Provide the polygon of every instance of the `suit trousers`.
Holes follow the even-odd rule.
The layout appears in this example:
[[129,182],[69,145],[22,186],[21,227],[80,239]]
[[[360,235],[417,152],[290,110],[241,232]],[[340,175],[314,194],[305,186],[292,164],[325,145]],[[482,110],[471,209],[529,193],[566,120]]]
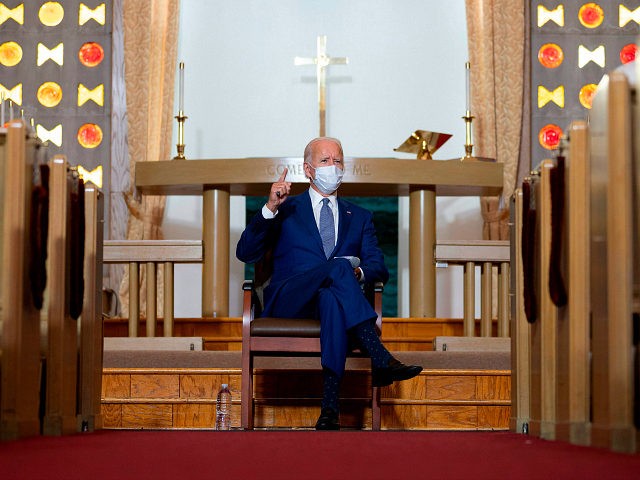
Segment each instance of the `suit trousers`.
[[339,377],[343,376],[348,348],[348,330],[363,322],[377,319],[377,314],[365,297],[349,261],[342,258],[333,258],[301,274],[296,275],[276,286],[270,284],[272,297],[268,301],[263,316],[290,318],[318,318],[321,323],[320,341],[321,345],[321,366],[332,369]]

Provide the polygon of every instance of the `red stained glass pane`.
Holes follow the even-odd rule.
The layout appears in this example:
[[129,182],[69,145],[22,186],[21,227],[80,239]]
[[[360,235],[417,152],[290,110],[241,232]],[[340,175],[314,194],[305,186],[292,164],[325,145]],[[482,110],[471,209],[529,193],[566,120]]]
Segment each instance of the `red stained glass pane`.
[[601,25],[604,19],[604,14],[603,10],[596,2],[590,2],[585,4],[579,9],[578,16],[580,23],[584,26],[588,28],[595,28]]
[[583,107],[590,109],[592,108],[593,97],[595,94],[597,88],[597,84],[588,84],[583,86],[580,90],[579,95],[579,100]]
[[541,46],[538,52],[538,60],[544,67],[549,68],[555,68],[559,66],[563,61],[564,56],[562,48],[558,45],[554,43],[548,43]]
[[101,128],[97,125],[92,123],[86,123],[79,128],[77,135],[77,139],[79,143],[82,147],[90,149],[99,146],[102,141],[103,135]]
[[634,44],[627,44],[621,49],[620,54],[620,59],[623,64],[629,63],[635,60],[638,47]]
[[104,58],[104,51],[100,44],[96,42],[88,42],[83,44],[78,53],[79,59],[82,64],[88,67],[94,67],[100,64]]
[[544,148],[549,150],[553,150],[557,148],[559,144],[562,133],[562,129],[558,126],[554,124],[548,124],[540,129],[538,137],[540,145]]

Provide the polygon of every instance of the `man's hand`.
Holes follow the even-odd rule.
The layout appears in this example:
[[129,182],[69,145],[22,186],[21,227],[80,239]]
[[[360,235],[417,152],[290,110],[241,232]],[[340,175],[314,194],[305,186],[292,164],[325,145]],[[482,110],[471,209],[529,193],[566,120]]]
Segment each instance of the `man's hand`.
[[286,182],[285,179],[289,169],[285,167],[280,177],[276,182],[272,184],[268,200],[267,201],[266,206],[275,214],[279,206],[285,201],[289,194],[291,186],[291,182]]

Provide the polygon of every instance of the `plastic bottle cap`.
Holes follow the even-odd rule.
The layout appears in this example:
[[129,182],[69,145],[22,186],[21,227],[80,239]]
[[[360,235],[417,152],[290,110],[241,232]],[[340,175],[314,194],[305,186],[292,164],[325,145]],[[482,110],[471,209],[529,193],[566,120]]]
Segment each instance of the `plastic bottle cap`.
[[227,388],[228,386],[228,384],[222,384],[223,389],[224,388]]

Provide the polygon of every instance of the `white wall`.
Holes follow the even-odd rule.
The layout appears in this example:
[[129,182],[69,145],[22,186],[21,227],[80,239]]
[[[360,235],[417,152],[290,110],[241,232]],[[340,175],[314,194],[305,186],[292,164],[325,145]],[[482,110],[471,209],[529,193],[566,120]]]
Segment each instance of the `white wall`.
[[[416,129],[446,132],[455,135],[435,156],[440,159],[459,158],[463,153],[465,92],[464,62],[468,59],[464,0],[321,0],[234,0],[182,0],[178,59],[185,62],[185,155],[190,159],[266,156],[301,156],[305,144],[318,133],[318,112],[314,66],[293,66],[294,56],[315,57],[317,35],[327,35],[327,49],[329,56],[349,58],[349,65],[331,66],[328,75],[327,112],[327,134],[341,138],[347,156],[412,157],[392,151]],[[438,238],[479,238],[481,234],[478,199],[438,198]],[[167,204],[164,230],[166,238],[201,238],[201,203],[198,197],[170,197]],[[176,268],[176,316],[200,316],[200,291],[201,271],[198,265]],[[240,315],[240,286],[244,266],[234,258],[235,245],[244,226],[244,198],[232,197],[230,316]],[[408,199],[401,199],[399,217],[399,316],[408,316]],[[461,272],[452,275],[450,269],[438,271],[438,316],[462,317],[462,305],[449,299],[463,297],[453,289],[460,287]]]

